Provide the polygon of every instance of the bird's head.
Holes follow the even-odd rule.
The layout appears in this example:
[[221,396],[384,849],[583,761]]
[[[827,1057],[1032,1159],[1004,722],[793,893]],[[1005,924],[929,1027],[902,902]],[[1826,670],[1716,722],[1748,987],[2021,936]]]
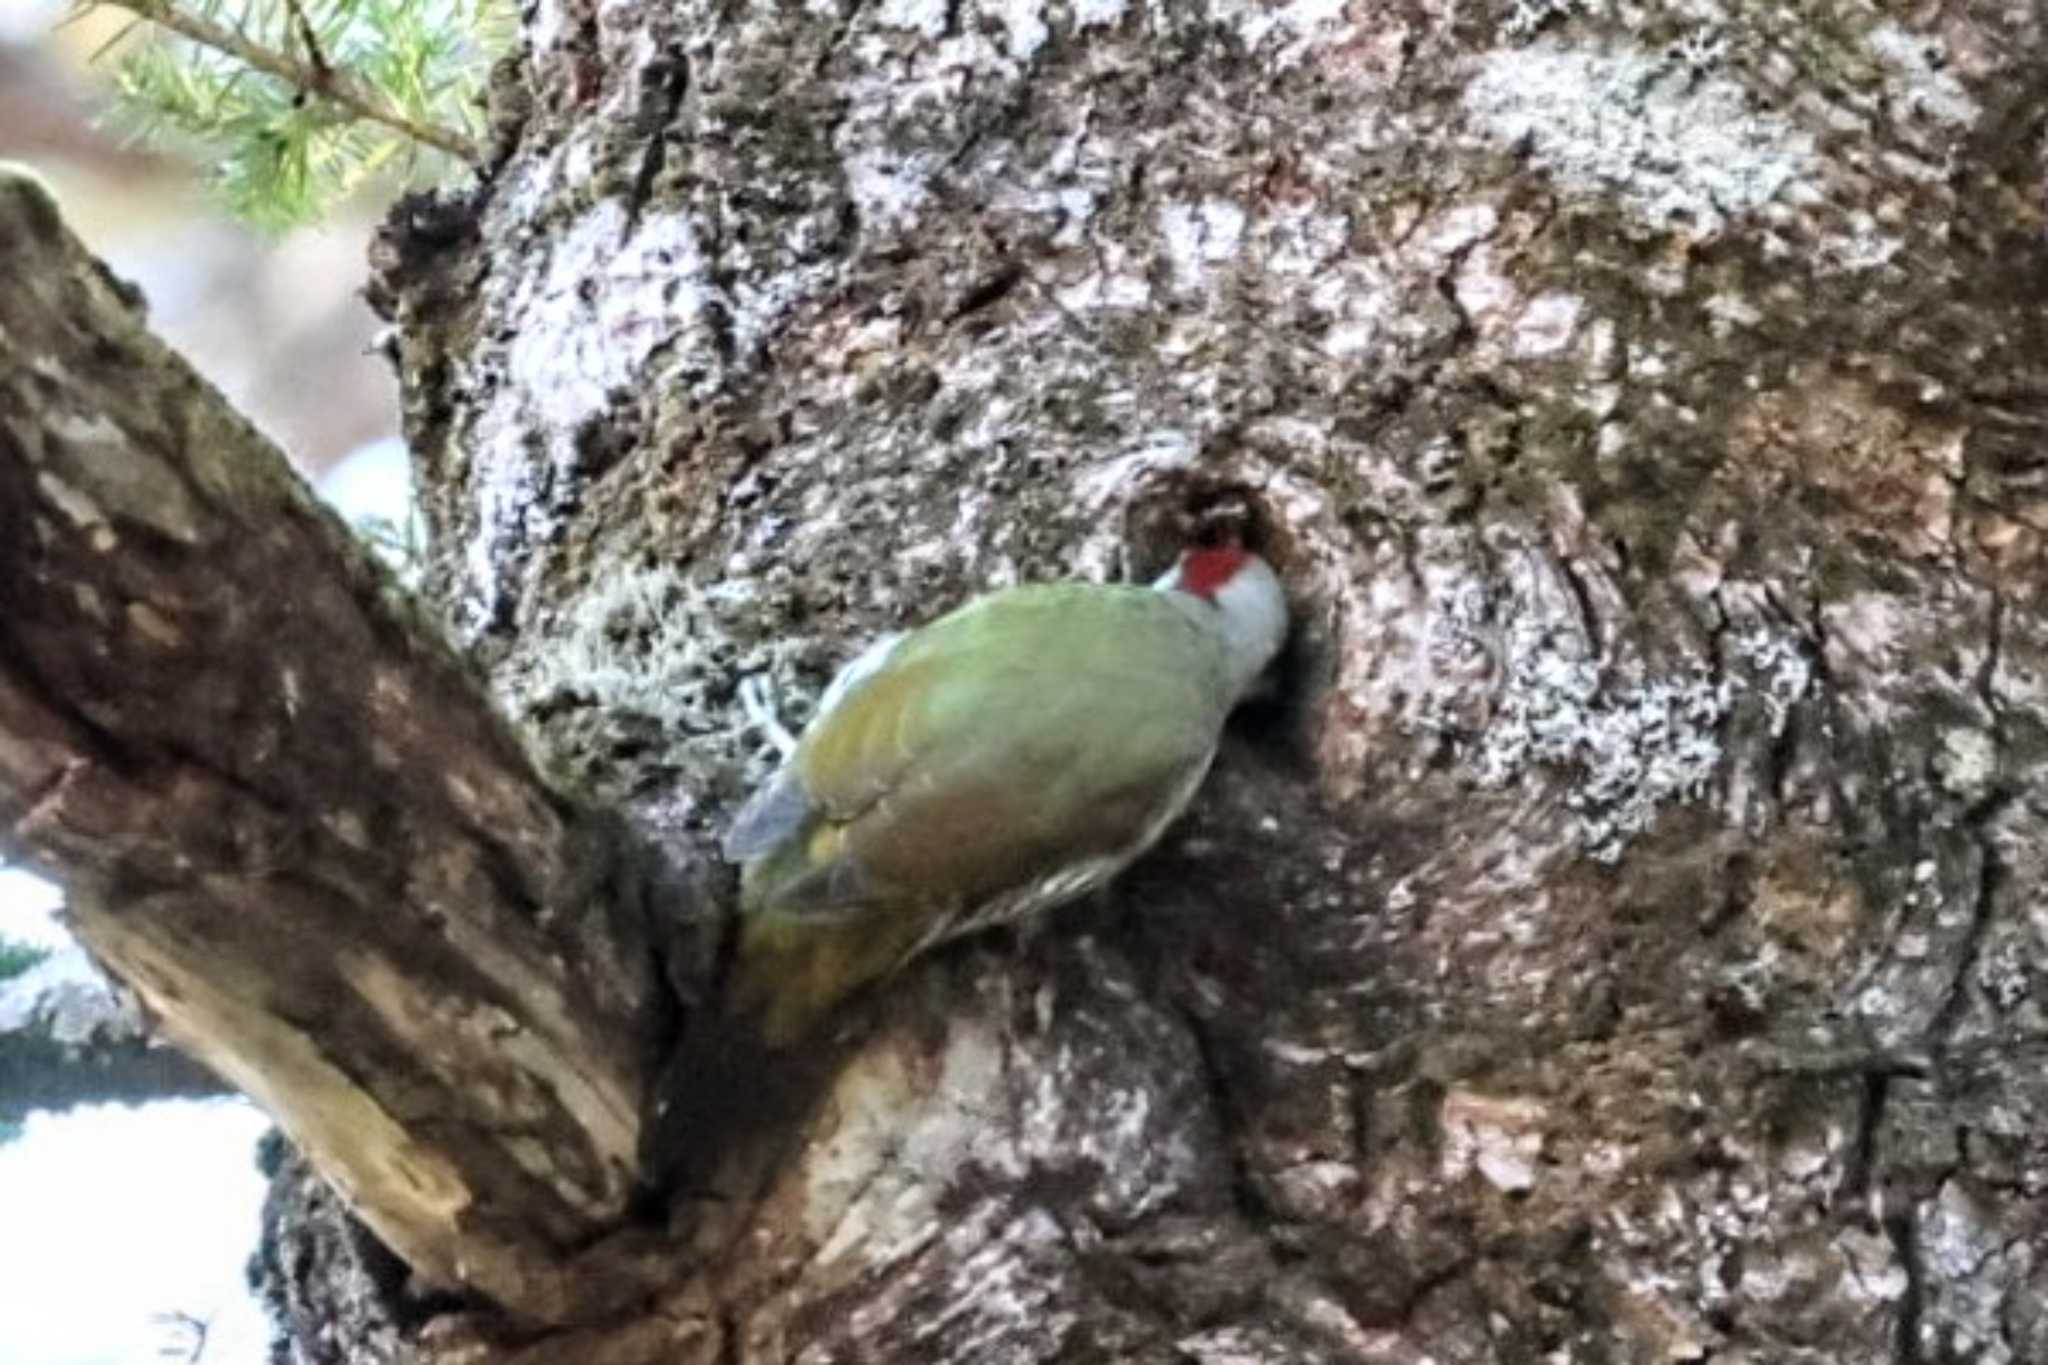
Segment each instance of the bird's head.
[[1152,585],[1158,590],[1180,592],[1211,608],[1228,647],[1234,698],[1247,694],[1281,648],[1287,632],[1289,618],[1284,590],[1277,575],[1260,556],[1235,546],[1199,547],[1183,552],[1172,568]]

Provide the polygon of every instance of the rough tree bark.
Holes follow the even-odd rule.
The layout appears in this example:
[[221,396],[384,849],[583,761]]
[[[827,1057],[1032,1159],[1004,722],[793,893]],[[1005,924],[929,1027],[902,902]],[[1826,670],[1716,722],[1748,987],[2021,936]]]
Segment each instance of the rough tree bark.
[[[528,1031],[570,1058],[615,1035],[628,1095],[673,1035],[636,955],[664,959],[687,1046],[716,827],[765,763],[733,697],[750,673],[801,699],[859,639],[1012,579],[1147,571],[1191,525],[1226,518],[1276,560],[1302,608],[1285,699],[1241,727],[1183,829],[1118,888],[1030,947],[967,944],[905,973],[851,1012],[805,1106],[700,1153],[630,1254],[534,1295],[528,1270],[467,1282],[493,1304],[423,1297],[326,1214],[284,1215],[270,1270],[301,1358],[663,1361],[2023,1361],[2048,1359],[2043,855],[2044,650],[2044,39],[2034,10],[1976,0],[1889,13],[1821,0],[1785,6],[917,4],[739,7],[541,0],[497,91],[497,165],[474,201],[405,206],[379,246],[378,272],[437,538],[432,593],[547,766],[697,879],[642,921],[519,844],[439,783],[449,749],[485,754],[510,791],[538,786],[447,682],[439,712],[376,710],[344,686],[305,696],[293,725],[252,725],[235,761],[187,750],[204,677],[251,677],[246,632],[185,657],[140,771],[198,775],[285,814],[289,856],[203,845],[168,777],[121,787],[127,821],[157,832],[139,877],[105,878],[107,825],[15,834],[88,881],[105,924],[226,953],[237,989],[304,971],[369,1002],[380,1046],[334,1084],[401,1072],[427,1104],[386,1108],[403,1138],[474,1173],[471,1203],[439,1239],[364,1197],[347,1142],[294,1133],[417,1269],[489,1235],[545,1262],[632,1221],[617,1176],[571,1209],[543,1182],[497,1180],[506,1124],[464,1069],[535,1066],[461,1030],[465,1010],[375,1011],[381,994],[595,920],[601,948],[476,992],[517,1014],[534,988],[600,1011]],[[0,547],[74,515],[22,482],[23,450],[91,412],[22,388],[0,464]],[[148,677],[59,671],[25,698],[67,724],[59,748],[125,733]],[[377,901],[446,840],[490,846],[516,870]],[[61,560],[70,582],[175,572],[174,539],[125,535],[113,552]],[[583,1170],[592,1115],[569,1101],[512,1161]],[[344,831],[289,822],[331,796],[376,801],[380,871]],[[345,968],[352,933],[412,949],[438,932],[429,908],[473,926],[430,961],[391,951],[371,979]],[[64,796],[67,770],[0,744],[10,788]],[[188,1033],[245,1058],[242,1014],[187,1015]],[[218,998],[211,957],[192,951],[165,995]],[[234,507],[284,519],[307,535],[303,501],[272,493]],[[255,1050],[235,1079],[296,1095]],[[332,945],[303,965],[269,925]],[[6,617],[0,680],[31,661]],[[186,843],[210,848],[202,880],[174,863]],[[343,774],[381,753],[375,792]]]

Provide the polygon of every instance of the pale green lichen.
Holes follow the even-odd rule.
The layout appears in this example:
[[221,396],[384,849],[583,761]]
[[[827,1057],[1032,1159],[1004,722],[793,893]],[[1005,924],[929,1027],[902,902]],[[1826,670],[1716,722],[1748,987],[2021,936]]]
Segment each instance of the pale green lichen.
[[833,663],[821,642],[796,628],[793,598],[775,584],[735,578],[700,584],[672,566],[633,566],[621,568],[578,596],[552,628],[530,635],[537,647],[506,663],[500,682],[516,713],[546,732],[554,759],[598,780],[624,755],[652,750],[675,754],[705,773],[732,767],[744,783],[762,780],[775,759],[773,745],[746,716],[739,690],[748,679],[761,679],[784,725],[800,730]]
[[544,706],[563,701],[666,718],[694,710],[693,699],[700,695],[710,633],[702,618],[712,605],[704,593],[671,568],[630,568],[600,583],[578,600],[552,647],[539,656],[523,690],[528,706]]

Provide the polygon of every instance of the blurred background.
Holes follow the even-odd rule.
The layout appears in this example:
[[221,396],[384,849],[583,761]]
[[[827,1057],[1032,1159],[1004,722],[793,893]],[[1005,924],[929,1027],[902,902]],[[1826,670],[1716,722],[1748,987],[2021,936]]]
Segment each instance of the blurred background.
[[51,183],[74,230],[119,273],[144,289],[156,328],[315,478],[349,453],[397,430],[396,388],[387,363],[368,351],[379,325],[362,300],[366,247],[382,203],[353,204],[320,226],[274,237],[230,220],[203,187],[197,168],[162,153],[139,151],[105,126],[108,70],[93,57],[135,20],[108,8],[68,20],[69,0],[0,0],[0,157],[30,164]]
[[[109,67],[94,56],[134,20],[106,9],[73,18],[69,0],[0,0],[0,159],[26,163],[47,179],[74,230],[119,274],[141,287],[149,302],[152,324],[351,515],[404,522],[409,498],[393,376],[370,348],[379,325],[362,301],[366,246],[382,202],[349,205],[316,227],[273,236],[233,221],[203,186],[200,169],[173,154],[138,150],[108,126]],[[15,1133],[0,1135],[0,1361],[10,1365],[124,1365],[161,1360],[253,1365],[269,1360],[268,1330],[244,1283],[244,1263],[255,1245],[262,1190],[252,1143],[268,1123],[246,1102],[181,1100],[135,1106],[99,1105],[32,1114]],[[0,938],[62,952],[61,893],[17,869],[0,869]]]

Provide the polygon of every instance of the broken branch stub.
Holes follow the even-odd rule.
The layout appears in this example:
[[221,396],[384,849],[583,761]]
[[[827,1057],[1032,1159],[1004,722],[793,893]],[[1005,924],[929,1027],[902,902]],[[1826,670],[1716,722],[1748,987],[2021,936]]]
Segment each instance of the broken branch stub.
[[516,1312],[549,1319],[578,1311],[557,1266],[619,1223],[635,1182],[643,1098],[659,1048],[656,974],[640,915],[640,878],[612,824],[551,791],[460,661],[270,444],[145,327],[139,299],[78,243],[36,181],[0,169],[0,850],[64,881],[77,936],[135,990],[166,1034],[263,1104],[381,1237],[430,1283],[477,1288]]

